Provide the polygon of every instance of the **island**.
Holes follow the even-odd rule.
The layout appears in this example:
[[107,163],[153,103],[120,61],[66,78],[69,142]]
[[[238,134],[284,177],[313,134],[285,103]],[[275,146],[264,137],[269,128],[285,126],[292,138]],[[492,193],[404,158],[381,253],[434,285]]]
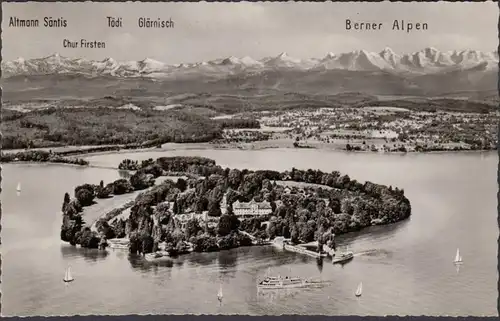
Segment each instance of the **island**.
[[[150,159],[140,162],[124,159],[118,168],[135,172],[127,179],[122,178],[110,183],[86,184],[76,187],[72,198],[69,193],[65,193],[62,208],[63,217],[60,236],[63,241],[86,248],[104,249],[112,243],[127,247],[131,253],[147,255],[162,253],[173,256],[193,251],[206,252],[222,250],[245,246],[264,244],[278,237],[290,239],[293,245],[316,241],[319,252],[324,244],[335,248],[333,236],[375,225],[391,224],[408,218],[411,214],[411,206],[402,189],[368,182],[361,183],[336,171],[329,173],[311,169],[303,170],[293,168],[288,171],[256,170],[223,168],[212,159],[201,157],[162,157],[155,160]],[[122,196],[139,192],[133,199],[125,199],[122,206],[97,217],[87,218],[84,211],[103,199]]]

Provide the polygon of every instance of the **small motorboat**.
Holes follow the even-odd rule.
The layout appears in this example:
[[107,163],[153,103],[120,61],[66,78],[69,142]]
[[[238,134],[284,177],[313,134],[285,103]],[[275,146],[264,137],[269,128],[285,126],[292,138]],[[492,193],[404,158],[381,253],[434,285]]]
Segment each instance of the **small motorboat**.
[[343,263],[353,259],[354,256],[352,251],[345,251],[347,252],[342,252],[338,254],[334,254],[336,255],[332,258],[332,263],[334,264],[339,263]]

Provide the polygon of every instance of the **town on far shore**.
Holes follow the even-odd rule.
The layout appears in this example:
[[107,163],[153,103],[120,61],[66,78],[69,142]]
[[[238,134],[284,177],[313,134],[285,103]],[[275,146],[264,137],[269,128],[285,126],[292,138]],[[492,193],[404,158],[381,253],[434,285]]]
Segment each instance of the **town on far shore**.
[[[415,110],[399,107],[371,106],[372,107],[335,109],[331,108],[321,108],[313,110],[300,109],[289,111],[266,111],[250,114],[261,124],[259,129],[226,129],[223,137],[219,142],[231,146],[239,143],[243,149],[246,142],[252,142],[251,148],[267,148],[293,146],[297,148],[319,148],[352,151],[383,152],[420,152],[445,151],[495,150],[497,146],[497,130],[500,117],[500,111],[491,110],[486,112],[464,112],[440,110]],[[250,117],[247,112],[241,115],[221,116],[225,118]]]

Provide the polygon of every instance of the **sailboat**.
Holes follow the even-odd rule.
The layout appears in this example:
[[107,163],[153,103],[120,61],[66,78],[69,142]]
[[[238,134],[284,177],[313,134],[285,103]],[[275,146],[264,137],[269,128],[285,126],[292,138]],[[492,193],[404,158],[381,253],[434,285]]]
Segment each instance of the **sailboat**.
[[21,183],[19,182],[16,189],[17,192],[21,192]]
[[220,303],[221,302],[222,302],[223,297],[222,286],[221,284],[220,287],[219,291],[217,295],[217,297]]
[[73,281],[75,279],[72,276],[71,271],[71,267],[68,266],[68,267],[65,272],[65,275],[63,281],[68,283]]
[[462,255],[461,257],[460,252],[458,248],[457,249],[456,255],[454,261],[455,264],[459,264],[463,262],[462,259]]
[[360,282],[355,293],[355,296],[360,297],[362,294],[362,282]]

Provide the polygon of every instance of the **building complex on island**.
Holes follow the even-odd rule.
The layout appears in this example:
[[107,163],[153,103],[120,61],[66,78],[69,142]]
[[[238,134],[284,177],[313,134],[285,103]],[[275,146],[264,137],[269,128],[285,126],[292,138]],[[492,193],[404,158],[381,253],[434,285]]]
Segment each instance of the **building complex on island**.
[[219,219],[219,217],[212,217],[208,216],[208,212],[206,210],[204,213],[198,214],[191,212],[192,213],[180,214],[174,215],[173,217],[178,226],[181,230],[185,230],[185,229],[187,225],[188,221],[193,219],[197,220],[200,225],[204,225],[207,224],[207,226],[212,227],[216,227],[218,223]]
[[272,213],[272,208],[269,202],[257,202],[253,199],[248,203],[236,201],[232,206],[234,214],[239,217],[244,218],[250,218],[262,216],[267,215]]
[[[265,201],[261,202],[257,202],[253,199],[249,202],[242,202],[236,201],[231,206],[233,212],[238,218],[243,219],[258,217],[262,217],[271,214],[273,211],[270,203]],[[195,219],[201,224],[206,224],[211,227],[215,227],[218,223],[219,217],[210,217],[207,211],[200,214],[190,213],[179,214],[172,216],[178,225],[183,230],[186,228],[188,220]],[[220,203],[221,214],[227,214],[228,210],[228,207],[226,195],[224,195],[222,200]]]
[[[272,213],[272,208],[269,202],[263,201],[265,202],[257,202],[253,199],[249,202],[239,202],[238,200],[231,205],[234,214],[238,217],[243,219],[248,218],[258,217],[270,214]],[[221,210],[222,214],[227,213],[227,206],[228,208],[226,196],[225,194],[220,205]]]

